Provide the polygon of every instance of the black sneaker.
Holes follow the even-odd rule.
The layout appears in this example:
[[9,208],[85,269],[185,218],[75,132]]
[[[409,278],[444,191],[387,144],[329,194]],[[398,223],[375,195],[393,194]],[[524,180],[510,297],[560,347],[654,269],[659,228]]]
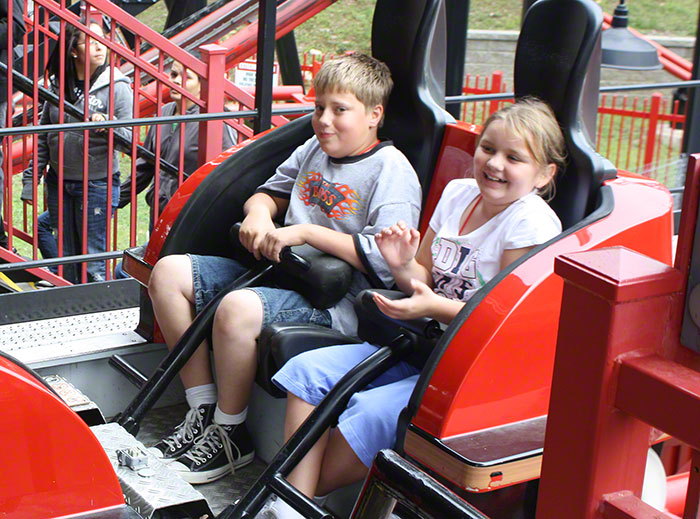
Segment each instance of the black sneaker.
[[169,463],[177,459],[193,446],[196,441],[201,437],[205,429],[212,423],[215,410],[217,404],[204,404],[195,409],[192,408],[188,411],[184,420],[174,428],[173,432],[148,450],[163,462]]
[[205,430],[201,438],[183,455],[170,465],[171,469],[175,471],[187,482],[191,484],[202,484],[217,480],[238,468],[244,467],[253,461],[255,453],[251,438],[244,424],[236,425],[220,425],[212,422]]

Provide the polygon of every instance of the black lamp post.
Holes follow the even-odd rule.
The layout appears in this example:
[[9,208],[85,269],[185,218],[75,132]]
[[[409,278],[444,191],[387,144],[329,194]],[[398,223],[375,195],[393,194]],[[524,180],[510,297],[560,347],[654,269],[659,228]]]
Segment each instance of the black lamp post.
[[615,8],[611,27],[602,33],[602,67],[638,70],[653,70],[661,68],[656,48],[650,43],[634,35],[627,29],[628,21],[628,11],[624,0],[620,0],[620,4]]

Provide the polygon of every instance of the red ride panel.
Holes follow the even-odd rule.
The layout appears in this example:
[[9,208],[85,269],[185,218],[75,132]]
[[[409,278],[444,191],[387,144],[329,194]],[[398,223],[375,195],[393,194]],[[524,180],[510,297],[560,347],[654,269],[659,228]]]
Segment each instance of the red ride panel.
[[2,469],[0,473],[0,515],[15,518],[39,519],[51,517],[60,517],[125,505],[118,479],[106,454],[86,424],[58,398],[30,374],[7,359],[0,357],[0,405],[4,411],[0,415],[0,427],[2,431],[3,453]]

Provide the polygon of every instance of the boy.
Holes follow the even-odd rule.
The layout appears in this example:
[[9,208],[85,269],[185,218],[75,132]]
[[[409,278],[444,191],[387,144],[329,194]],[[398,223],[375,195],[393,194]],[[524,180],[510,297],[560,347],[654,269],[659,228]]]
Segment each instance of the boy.
[[[298,148],[244,204],[244,218],[239,235],[242,244],[258,258],[265,257],[277,262],[282,247],[306,243],[348,261],[356,269],[350,291],[340,303],[328,310],[315,310],[303,297],[292,291],[262,286],[230,292],[220,303],[214,319],[212,335],[218,393],[212,378],[208,348],[202,344],[180,372],[190,409],[184,421],[166,438],[156,445],[153,452],[167,460],[178,460],[171,465],[188,483],[210,482],[253,460],[253,444],[244,423],[256,368],[256,341],[262,328],[274,322],[310,322],[354,334],[357,322],[352,308],[353,296],[366,287],[393,285],[391,274],[375,243],[374,234],[401,219],[417,224],[421,198],[418,180],[406,158],[389,142],[380,142],[376,136],[393,83],[385,64],[364,55],[349,55],[327,62],[314,80],[316,106],[312,121],[315,136]],[[153,270],[149,290],[156,316],[168,346],[172,347],[205,304],[222,288],[245,270],[231,259],[178,254],[160,259]],[[274,229],[273,218],[285,214],[285,227]]]

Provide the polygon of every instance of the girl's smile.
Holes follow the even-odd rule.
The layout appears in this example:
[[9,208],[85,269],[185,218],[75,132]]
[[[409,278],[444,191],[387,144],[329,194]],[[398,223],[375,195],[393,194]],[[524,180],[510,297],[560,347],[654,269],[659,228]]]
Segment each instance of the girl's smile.
[[554,165],[541,165],[533,157],[524,139],[509,129],[503,121],[495,120],[484,130],[474,157],[474,176],[483,197],[484,209],[491,214],[496,214],[515,201],[536,189],[543,187],[549,182],[556,169]]

